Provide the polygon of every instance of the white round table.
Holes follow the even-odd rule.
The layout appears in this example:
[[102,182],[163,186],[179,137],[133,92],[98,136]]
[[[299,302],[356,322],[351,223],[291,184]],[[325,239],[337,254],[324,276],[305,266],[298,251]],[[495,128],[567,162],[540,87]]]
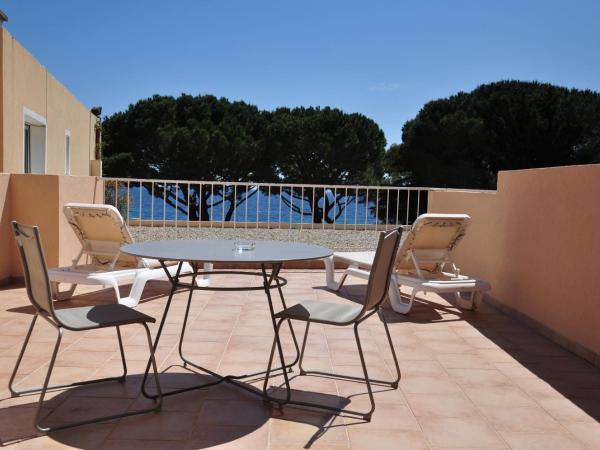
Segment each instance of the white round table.
[[[266,372],[237,375],[222,375],[193,362],[182,353],[183,343],[193,292],[197,290],[231,291],[264,290],[267,299],[277,347],[282,366],[276,370],[281,370],[287,383],[288,379],[287,371],[299,360],[300,350],[291,322],[288,322],[296,351],[295,361],[285,365],[281,343],[275,330],[276,326],[275,311],[271,290],[277,289],[283,308],[287,308],[282,288],[288,282],[279,275],[283,264],[287,262],[323,259],[332,255],[333,251],[324,247],[309,244],[278,241],[254,241],[256,247],[252,250],[237,250],[234,240],[162,240],[130,244],[121,247],[121,252],[135,256],[158,260],[163,268],[171,284],[171,288],[153,346],[156,351],[175,291],[182,288],[189,290],[187,305],[179,341],[179,355],[185,367],[190,366],[215,377],[216,381],[173,390],[162,394],[165,396],[208,387],[223,382],[228,382],[254,393],[269,398],[265,389],[261,392],[244,383],[243,380],[260,375]],[[224,287],[198,286],[195,282],[198,276],[235,274],[262,277],[262,286],[228,286]],[[197,268],[203,263],[225,263],[229,265],[254,263],[260,266],[260,272],[254,271],[228,270],[202,271]],[[145,372],[142,388],[144,395],[149,398],[157,398],[146,391],[146,381],[150,367],[149,360]],[[177,262],[179,267],[173,276],[167,268],[166,261]],[[192,273],[181,275],[181,266],[187,261],[193,268]],[[186,283],[185,278],[192,278]]]

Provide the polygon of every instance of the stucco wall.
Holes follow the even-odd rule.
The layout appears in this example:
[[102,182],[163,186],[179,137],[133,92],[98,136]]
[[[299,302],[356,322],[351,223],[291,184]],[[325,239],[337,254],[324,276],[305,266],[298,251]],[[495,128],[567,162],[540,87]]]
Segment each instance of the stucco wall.
[[71,175],[90,175],[90,161],[94,156],[94,128],[96,117],[82,104],[59,82],[23,47],[14,39],[6,29],[0,29],[2,64],[2,159],[0,163],[0,172],[23,173],[23,107],[30,110],[46,119],[46,173],[61,175],[65,173],[65,129],[71,130]]
[[[39,225],[46,259],[49,266],[56,266],[59,258],[59,243],[57,238],[59,231],[59,225],[57,213],[58,207],[58,177],[54,176],[27,174],[12,174],[10,179],[9,188],[11,211],[11,219],[29,225]],[[11,277],[17,277],[22,275],[21,265],[18,256],[16,247],[12,235],[2,238],[10,240],[12,250]]]
[[497,193],[450,192],[440,191],[429,193],[429,212],[468,213],[473,217],[472,225],[464,240],[455,251],[455,258],[465,273],[488,279],[493,287],[490,296],[492,300],[538,325],[541,331],[590,360],[600,364],[600,298],[600,278],[597,274],[600,255],[600,204],[597,199],[600,193],[600,165],[590,165],[500,172]]
[[0,173],[0,284],[6,283],[9,279],[11,275],[11,258],[12,244],[9,238],[11,231],[10,227],[11,215],[11,205],[10,198],[8,194],[9,187],[10,175]]
[[65,176],[22,174],[0,174],[0,250],[3,256],[0,266],[0,281],[6,281],[10,278],[18,278],[22,276],[21,266],[10,227],[10,221],[15,220],[30,225],[39,225],[48,266],[68,265],[78,252],[79,246],[77,239],[63,216],[62,207],[69,202],[102,203],[103,199],[101,184],[96,177]]

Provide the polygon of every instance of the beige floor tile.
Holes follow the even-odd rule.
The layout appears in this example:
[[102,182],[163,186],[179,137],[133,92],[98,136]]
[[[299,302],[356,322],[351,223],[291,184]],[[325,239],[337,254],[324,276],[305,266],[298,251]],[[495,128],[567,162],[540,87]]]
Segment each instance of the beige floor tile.
[[514,380],[514,383],[527,394],[536,399],[548,397],[553,398],[562,398],[563,396],[557,388],[545,380],[535,377],[537,378],[519,378]]
[[498,407],[521,406],[535,406],[535,402],[530,396],[526,394],[518,387],[508,385],[506,386],[464,386],[463,390],[474,404],[480,406]]
[[474,405],[474,404],[463,395],[445,395],[423,394],[407,394],[406,399],[415,416],[420,417],[444,417],[455,418],[472,417],[480,414],[479,410]]
[[422,417],[424,418],[417,418],[422,427],[425,436],[432,446],[437,447],[453,447],[500,448],[506,447],[505,443],[493,428],[482,419],[478,417],[460,418],[440,418]]
[[536,377],[535,373],[522,364],[515,362],[498,362],[493,364],[496,368],[510,379],[527,378],[534,378]]
[[420,376],[422,377],[418,377],[403,379],[400,382],[400,387],[405,394],[454,394],[456,395],[461,393],[459,386],[454,381],[447,377],[441,378]]
[[289,408],[285,408],[281,411],[273,411],[271,423],[271,428],[270,441],[273,443],[290,443],[305,445],[312,442],[325,443],[347,443],[347,434],[342,425],[342,419],[327,413],[315,412],[305,410]]
[[146,450],[151,448],[153,450],[184,450],[186,447],[186,443],[181,441],[154,441],[131,439],[107,439],[102,443],[101,450]]
[[92,424],[84,426],[66,430],[51,433],[50,435],[43,436],[33,439],[26,440],[10,448],[33,450],[60,449],[99,449],[115,425],[113,424]]
[[402,449],[411,450],[430,449],[421,431],[403,431],[391,430],[384,432],[377,430],[363,430],[358,426],[349,429],[350,443],[352,450],[395,450]]
[[350,418],[344,418],[344,422],[353,428],[355,427],[361,430],[379,430],[383,433],[393,430],[398,431],[420,431],[420,427],[413,413],[409,407],[397,404],[381,403],[376,401],[376,408],[370,422],[364,423],[363,421]]
[[271,407],[258,399],[251,398],[251,399],[226,400],[222,399],[208,399],[203,402],[202,408],[196,420],[196,429],[202,429],[208,426],[261,426],[268,421],[271,413]]
[[563,422],[564,425],[578,441],[591,448],[595,449],[600,448],[600,423],[580,422]]
[[116,426],[110,435],[110,439],[127,439],[168,441],[185,441],[189,439],[194,428],[195,414],[184,412],[169,412],[167,413],[153,413],[122,419]]
[[476,369],[471,368],[467,369],[447,369],[448,375],[456,381],[460,386],[497,386],[508,385],[511,383],[509,378],[508,378],[496,369]]
[[516,450],[554,450],[585,449],[584,445],[572,437],[565,433],[559,432],[531,433],[527,432],[515,432],[501,431],[501,435],[512,448]]
[[99,417],[123,413],[127,412],[133,400],[128,398],[96,398],[86,397],[70,396],[51,412],[44,422],[51,426],[56,426],[76,421],[85,420],[90,420]]
[[473,354],[445,354],[438,356],[438,360],[441,365],[447,369],[489,369],[494,367],[481,356]]
[[600,412],[600,404],[594,400],[578,400],[572,401],[566,398],[541,398],[537,400],[540,405],[557,420],[567,422],[596,422]]
[[403,377],[417,377],[421,376],[444,377],[448,375],[443,366],[438,362],[434,360],[429,361],[403,361],[400,368]]
[[482,412],[487,418],[491,424],[499,430],[521,432],[537,432],[556,431],[561,429],[560,425],[556,420],[540,407],[522,406],[524,407],[481,407]]
[[[376,407],[371,423],[292,408],[272,408],[255,395],[226,384],[166,398],[162,412],[58,433],[49,437],[39,437],[31,425],[37,396],[11,398],[5,387],[32,315],[6,311],[27,305],[24,288],[0,290],[4,307],[0,312],[0,420],[0,439],[26,438],[17,448],[150,448],[295,449],[309,446],[313,450],[474,447],[555,448],[600,448],[600,371],[519,323],[486,305],[476,313],[463,311],[436,295],[421,296],[408,317],[385,311],[402,372],[399,390],[373,384]],[[231,293],[195,292],[184,341],[186,356],[196,363],[223,373],[239,374],[265,370],[273,334],[264,292]],[[49,392],[46,413],[59,406],[53,420],[97,412],[102,414],[150,406],[151,402],[140,394],[140,382],[148,357],[145,336],[140,327],[122,327],[128,363],[127,382],[78,387],[68,393]],[[120,374],[122,370],[114,328],[80,333],[66,333],[52,382],[66,382]],[[352,328],[312,325],[305,356],[305,368],[363,376]],[[176,351],[187,300],[186,291],[175,294],[157,353],[162,373],[161,380],[164,390],[190,386],[213,379],[184,369]],[[366,411],[371,407],[365,383],[299,375],[297,367],[291,372],[293,396]],[[370,377],[391,380],[395,370],[380,317],[371,317],[360,328]],[[22,387],[42,384],[56,332],[44,323],[36,328],[18,378]],[[324,271],[285,271],[290,284],[283,289],[289,305],[308,297],[329,302],[348,301],[322,287]],[[147,287],[144,300],[137,309],[161,319],[169,286],[166,282],[151,282]],[[112,291],[83,287],[72,301],[61,302],[60,307],[115,302]],[[214,285],[250,284],[261,280],[242,276],[214,277]],[[293,361],[295,351],[288,328],[284,325],[281,335],[287,362]],[[365,284],[360,280],[342,290],[357,299],[364,294]],[[280,394],[283,379],[279,373],[270,383]],[[246,384],[260,392],[263,384],[259,376]],[[294,323],[297,338],[302,339],[304,326]],[[152,337],[156,336],[159,324],[151,324]]]
[[[310,446],[311,450],[350,450],[349,444],[340,444],[342,443],[334,444],[327,444],[317,443]],[[270,443],[269,450],[298,450],[298,445],[294,444],[286,443]]]
[[208,448],[216,450],[263,450],[269,448],[269,426],[266,424],[260,427],[236,426],[212,426],[194,430],[194,434],[191,439],[187,442],[185,448],[190,450],[197,449]]

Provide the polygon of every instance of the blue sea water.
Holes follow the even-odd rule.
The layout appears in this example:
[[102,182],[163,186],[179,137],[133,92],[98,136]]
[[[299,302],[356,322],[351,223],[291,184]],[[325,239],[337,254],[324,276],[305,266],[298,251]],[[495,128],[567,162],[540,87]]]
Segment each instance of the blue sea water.
[[[262,191],[251,194],[248,199],[237,206],[231,218],[232,222],[312,223],[313,219],[309,203],[296,198],[290,199],[289,195],[283,194],[284,199],[290,201],[299,210],[295,210],[283,201],[280,193],[273,193],[269,197],[268,192]],[[183,204],[184,211],[178,210],[172,205],[166,204],[162,196],[153,196],[145,187],[131,186],[128,197],[126,187],[120,188],[119,198],[117,202],[119,210],[130,219],[159,220],[188,220],[187,209]],[[353,196],[348,195],[349,204],[345,209],[340,207],[346,200],[345,196],[339,200],[340,206],[336,208],[336,213],[341,212],[337,218],[333,218],[333,211],[329,214],[336,224],[374,224],[381,221],[377,219],[375,214],[376,204],[374,194],[372,200],[368,201],[363,197],[357,201]],[[229,201],[221,202],[221,197],[215,194],[208,199],[210,219],[214,221],[221,221],[227,212],[230,205]],[[107,195],[108,201],[114,204],[114,196]],[[333,199],[333,192],[328,192],[329,200]],[[318,203],[321,207],[324,199],[319,199]],[[179,206],[181,206],[180,200],[184,198],[180,195]]]

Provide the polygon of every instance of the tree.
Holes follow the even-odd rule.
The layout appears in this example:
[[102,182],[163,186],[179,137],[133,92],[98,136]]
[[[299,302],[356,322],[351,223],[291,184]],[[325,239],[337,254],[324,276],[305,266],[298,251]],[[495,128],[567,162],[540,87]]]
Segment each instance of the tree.
[[[339,109],[325,108],[279,108],[270,114],[269,154],[273,155],[276,162],[276,170],[283,183],[300,183],[322,185],[377,185],[381,183],[386,142],[383,132],[375,122],[360,114],[346,114]],[[361,201],[352,190],[332,190],[324,188],[313,188],[295,189],[291,187],[286,189],[286,196],[282,196],[282,200],[295,212],[312,218],[315,223],[333,223],[351,203]]]
[[586,163],[600,160],[600,93],[570,89],[536,82],[502,81],[481,86],[469,93],[462,92],[450,97],[427,103],[415,117],[404,124],[401,144],[391,146],[386,157],[386,167],[396,185],[403,185],[466,188],[495,189],[497,171]]
[[[179,97],[157,96],[139,101],[124,112],[117,113],[103,121],[105,174],[112,176],[163,179],[221,181],[271,181],[275,179],[274,167],[269,161],[265,152],[265,137],[267,125],[264,115],[255,107],[242,102],[230,102],[226,99],[212,96],[192,96],[184,94]],[[153,195],[166,198],[167,203],[193,220],[210,220],[209,208],[227,205],[225,217],[229,220],[238,205],[255,195],[256,191],[238,192],[231,186],[225,185],[156,183]],[[151,187],[143,185],[149,192]],[[213,202],[215,196],[220,200]]]
[[[123,112],[117,113],[104,120],[104,168],[107,176],[158,179],[224,181],[223,186],[197,183],[165,183],[143,184],[144,188],[156,196],[165,198],[167,202],[191,220],[211,220],[210,208],[219,207],[225,209],[224,220],[231,220],[237,207],[254,195],[263,194],[257,189],[236,189],[226,183],[235,181],[328,184],[379,184],[382,176],[385,139],[382,131],[373,121],[359,114],[347,114],[337,109],[325,108],[280,108],[272,112],[260,111],[254,106],[211,96],[192,96],[183,94],[179,97],[155,96],[138,102]],[[323,188],[300,190],[288,187],[282,190],[282,199],[292,210],[305,216],[312,215],[314,222],[333,222],[349,204],[361,198],[340,192],[332,192]]]

